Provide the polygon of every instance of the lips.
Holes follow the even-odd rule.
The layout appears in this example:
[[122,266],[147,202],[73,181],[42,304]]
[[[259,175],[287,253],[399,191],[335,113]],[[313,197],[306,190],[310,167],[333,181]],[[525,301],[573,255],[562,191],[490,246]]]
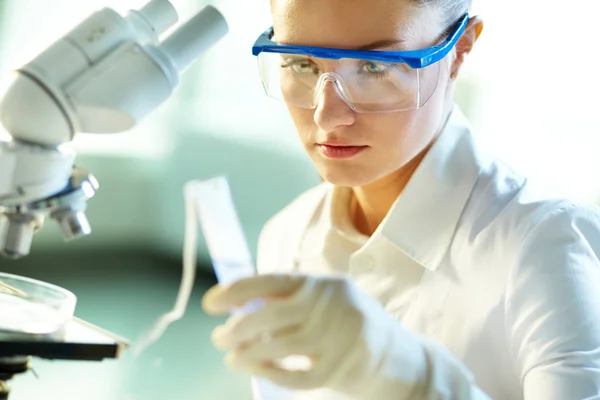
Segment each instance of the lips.
[[317,145],[320,150],[322,154],[328,158],[335,159],[346,159],[351,158],[359,154],[368,148],[368,146],[360,146],[344,144],[337,143],[333,144],[330,141],[325,143]]

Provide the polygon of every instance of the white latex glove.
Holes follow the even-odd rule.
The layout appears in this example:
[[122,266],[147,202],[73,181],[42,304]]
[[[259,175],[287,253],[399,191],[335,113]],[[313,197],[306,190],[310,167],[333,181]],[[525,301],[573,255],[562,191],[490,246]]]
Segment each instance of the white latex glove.
[[[294,389],[330,388],[356,399],[398,400],[425,396],[421,392],[427,389],[428,362],[424,348],[417,338],[406,330],[384,310],[380,304],[365,293],[349,278],[288,275],[263,275],[238,281],[228,286],[215,286],[204,296],[203,305],[206,312],[213,315],[226,314],[256,299],[267,300],[262,307],[251,313],[234,315],[223,325],[214,329],[212,341],[217,348],[228,351],[227,362],[231,368],[246,371],[255,376],[265,378],[279,385]],[[307,371],[293,371],[279,367],[278,361],[293,355],[309,356],[313,366]]]

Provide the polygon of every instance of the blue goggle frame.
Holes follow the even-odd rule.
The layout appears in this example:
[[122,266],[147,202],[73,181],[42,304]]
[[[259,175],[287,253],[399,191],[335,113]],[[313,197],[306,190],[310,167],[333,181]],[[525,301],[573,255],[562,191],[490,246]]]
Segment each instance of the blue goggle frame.
[[264,32],[256,41],[252,49],[253,56],[257,56],[262,52],[272,53],[297,54],[316,57],[317,58],[336,59],[346,58],[385,62],[404,63],[415,69],[424,68],[443,59],[456,44],[464,32],[469,20],[469,15],[465,14],[464,16],[456,25],[445,41],[439,45],[419,50],[397,51],[359,50],[342,49],[289,45],[279,45],[271,39],[274,33],[273,26]]

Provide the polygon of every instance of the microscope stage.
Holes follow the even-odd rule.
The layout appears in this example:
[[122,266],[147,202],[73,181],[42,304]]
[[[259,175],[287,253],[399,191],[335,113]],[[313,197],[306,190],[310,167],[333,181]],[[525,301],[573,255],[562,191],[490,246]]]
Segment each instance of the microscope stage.
[[15,335],[11,333],[0,333],[0,358],[6,358],[24,356],[31,356],[41,358],[52,359],[92,361],[99,361],[109,358],[118,358],[125,349],[129,347],[129,341],[103,329],[77,318],[73,318],[67,324],[63,335],[58,338],[33,336],[34,335]]

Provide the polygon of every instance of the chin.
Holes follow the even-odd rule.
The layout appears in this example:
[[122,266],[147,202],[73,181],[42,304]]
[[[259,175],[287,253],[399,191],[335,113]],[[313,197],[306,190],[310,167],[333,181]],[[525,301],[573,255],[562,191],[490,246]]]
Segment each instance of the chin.
[[351,168],[318,168],[318,171],[321,177],[326,181],[334,185],[338,186],[357,187],[364,186],[378,179],[374,176],[370,176],[363,171],[355,171]]
[[357,187],[365,186],[376,181],[382,177],[382,167],[381,163],[365,154],[359,154],[358,156],[347,159],[336,160],[325,157],[313,148],[308,153],[317,171],[322,179],[336,186]]

